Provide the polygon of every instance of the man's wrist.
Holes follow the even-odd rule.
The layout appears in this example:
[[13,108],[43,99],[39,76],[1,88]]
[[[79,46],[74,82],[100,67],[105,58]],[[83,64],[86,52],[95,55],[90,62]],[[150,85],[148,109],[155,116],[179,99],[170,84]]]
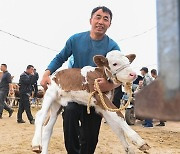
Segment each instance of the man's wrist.
[[46,69],[44,75],[44,76],[48,76],[51,75],[51,71],[48,69]]

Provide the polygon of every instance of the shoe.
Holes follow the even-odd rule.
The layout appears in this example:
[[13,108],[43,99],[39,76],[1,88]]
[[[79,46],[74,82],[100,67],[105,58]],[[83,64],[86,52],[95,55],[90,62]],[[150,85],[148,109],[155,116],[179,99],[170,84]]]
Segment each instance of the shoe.
[[13,112],[15,111],[12,109],[9,111],[9,117],[11,117]]
[[17,123],[24,123],[26,122],[22,119],[23,120],[17,120]]
[[160,123],[155,126],[165,126],[165,123]]
[[143,126],[146,127],[151,127],[152,129],[153,125],[151,124],[147,124]]
[[30,121],[30,124],[34,124],[35,123],[35,119],[34,119]]

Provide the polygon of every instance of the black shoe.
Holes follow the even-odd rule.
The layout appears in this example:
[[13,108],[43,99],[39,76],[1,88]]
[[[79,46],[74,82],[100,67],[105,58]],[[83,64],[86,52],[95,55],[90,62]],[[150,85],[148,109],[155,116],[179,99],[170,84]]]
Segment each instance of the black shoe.
[[26,122],[22,119],[23,120],[17,120],[17,123],[24,123]]
[[13,112],[15,111],[12,109],[9,111],[9,117],[11,117]]
[[30,124],[34,124],[35,123],[35,119],[34,119],[30,121]]
[[155,126],[165,126],[165,123],[160,123]]

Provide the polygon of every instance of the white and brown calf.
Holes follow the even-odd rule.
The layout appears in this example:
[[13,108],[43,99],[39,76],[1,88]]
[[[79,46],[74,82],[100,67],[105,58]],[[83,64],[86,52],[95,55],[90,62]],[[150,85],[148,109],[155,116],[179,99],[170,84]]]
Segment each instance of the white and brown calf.
[[[94,62],[96,63],[97,67],[86,66],[81,69],[74,68],[72,69],[67,69],[59,71],[52,80],[45,94],[41,109],[37,112],[35,120],[35,131],[34,136],[32,142],[32,147],[34,152],[40,152],[43,154],[48,154],[48,146],[53,129],[55,123],[58,115],[57,112],[61,106],[67,106],[69,102],[76,102],[83,105],[87,105],[90,93],[94,91],[94,83],[95,79],[100,78],[109,78],[114,81],[115,78],[119,81],[124,83],[131,82],[136,78],[136,74],[132,70],[129,64],[135,59],[135,55],[124,56],[121,52],[117,51],[110,51],[106,57],[100,55],[94,56]],[[112,129],[117,135],[121,141],[126,152],[127,153],[134,153],[133,149],[130,146],[127,141],[124,134],[126,134],[133,143],[137,145],[140,150],[144,151],[149,149],[149,147],[145,141],[127,124],[121,112],[113,112],[107,111],[102,105],[98,93],[95,93],[93,98],[91,99],[90,106],[94,106],[97,113],[101,114],[105,119]],[[103,93],[104,100],[108,107],[115,109],[117,108],[111,103],[112,91]],[[50,117],[48,122],[44,127],[43,125],[46,119],[49,109],[50,111]]]

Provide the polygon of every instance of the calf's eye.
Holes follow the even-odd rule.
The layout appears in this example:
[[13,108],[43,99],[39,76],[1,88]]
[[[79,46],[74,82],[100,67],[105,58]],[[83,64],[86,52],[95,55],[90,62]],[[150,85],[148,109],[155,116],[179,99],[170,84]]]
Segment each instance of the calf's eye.
[[118,63],[114,63],[113,66],[116,66],[117,64]]

